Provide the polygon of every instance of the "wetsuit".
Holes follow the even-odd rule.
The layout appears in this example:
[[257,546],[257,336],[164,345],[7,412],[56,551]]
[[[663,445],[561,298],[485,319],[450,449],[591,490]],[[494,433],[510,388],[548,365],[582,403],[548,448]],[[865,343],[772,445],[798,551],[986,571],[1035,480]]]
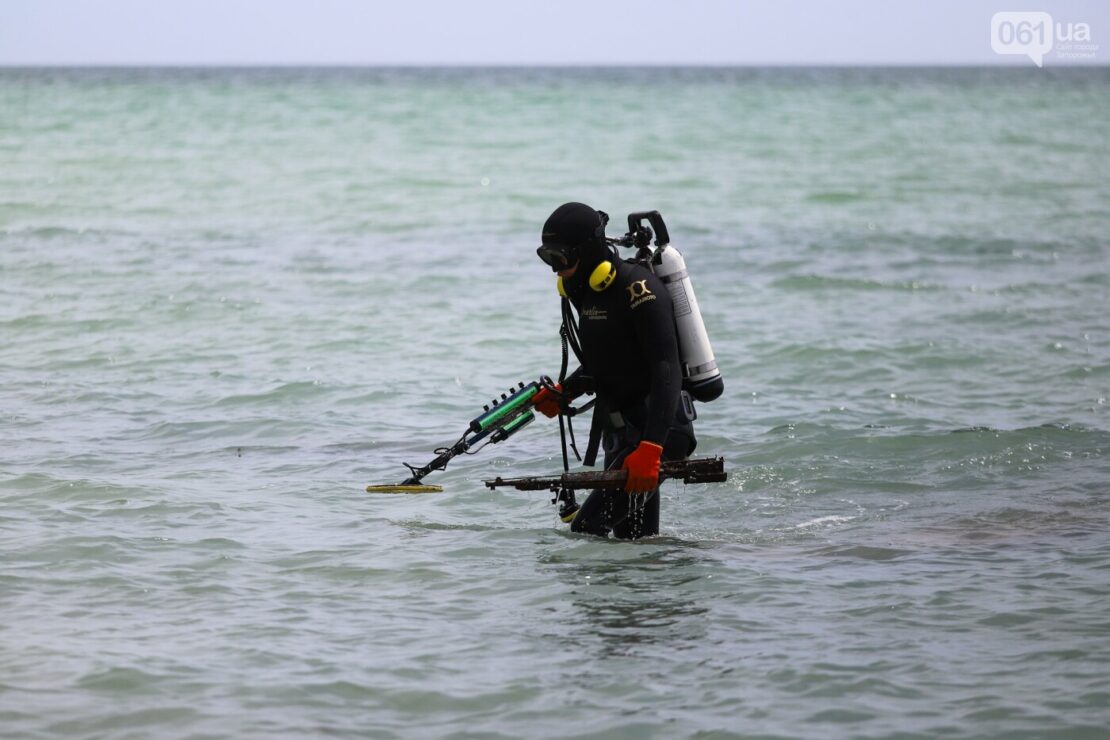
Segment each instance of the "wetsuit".
[[[693,408],[688,399],[680,399],[682,376],[671,299],[665,286],[646,266],[614,259],[617,270],[613,283],[601,292],[592,290],[578,275],[563,282],[568,297],[578,314],[582,366],[565,379],[564,389],[571,397],[592,391],[597,397],[591,431],[591,445],[585,463],[592,466],[598,436],[603,445],[605,469],[619,469],[625,458],[643,439],[663,446],[662,460],[685,459],[697,445],[692,426]],[[635,538],[659,533],[659,487],[647,493],[629,494],[621,490],[595,490],[583,504],[572,524],[572,530],[606,536],[611,531],[619,538]]]

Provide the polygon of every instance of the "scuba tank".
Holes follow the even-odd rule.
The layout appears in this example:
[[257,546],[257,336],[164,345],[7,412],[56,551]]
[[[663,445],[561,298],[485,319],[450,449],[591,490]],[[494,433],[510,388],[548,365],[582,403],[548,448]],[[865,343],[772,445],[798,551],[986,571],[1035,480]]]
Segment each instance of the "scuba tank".
[[[683,256],[677,249],[670,245],[669,233],[658,210],[628,214],[629,232],[623,239],[616,240],[619,245],[639,247],[635,258],[648,266],[666,286],[672,300],[683,375],[683,388],[697,401],[708,402],[718,398],[723,393],[723,381],[709,339]],[[641,225],[646,218],[655,230],[655,250],[651,250],[648,245],[652,237],[652,229]]]

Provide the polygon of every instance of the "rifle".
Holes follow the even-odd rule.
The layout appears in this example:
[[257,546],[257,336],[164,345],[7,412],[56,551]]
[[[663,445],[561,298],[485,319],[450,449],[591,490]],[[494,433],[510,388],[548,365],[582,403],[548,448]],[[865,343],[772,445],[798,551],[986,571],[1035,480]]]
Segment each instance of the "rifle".
[[[566,523],[573,521],[579,509],[574,491],[581,489],[622,489],[629,475],[627,470],[607,470],[603,471],[585,471],[545,477],[497,478],[483,482],[491,491],[500,486],[510,486],[520,490],[546,490],[554,493],[551,504],[561,504],[558,514],[561,520]],[[705,483],[726,481],[728,476],[723,467],[725,461],[720,457],[661,462],[659,480],[680,479],[685,483]]]
[[[483,482],[491,490],[501,486],[507,486],[522,490],[546,490],[557,493],[563,490],[622,488],[629,472],[625,470],[567,472],[557,476],[537,476],[505,479],[501,477]],[[722,482],[727,480],[728,475],[724,470],[724,459],[719,457],[661,462],[659,480],[678,479],[687,484]]]

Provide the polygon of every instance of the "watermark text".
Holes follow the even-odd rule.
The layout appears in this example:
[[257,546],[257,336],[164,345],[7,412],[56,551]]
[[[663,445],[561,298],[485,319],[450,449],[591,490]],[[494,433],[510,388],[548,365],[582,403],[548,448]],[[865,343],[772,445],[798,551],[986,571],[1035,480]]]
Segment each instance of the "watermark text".
[[1055,58],[1076,59],[1095,58],[1099,45],[1091,43],[1091,30],[1089,24],[1082,22],[1055,22],[1049,13],[1041,11],[1002,11],[994,14],[991,20],[991,49],[999,55],[1027,55],[1038,67],[1042,67],[1046,56],[1055,49]]

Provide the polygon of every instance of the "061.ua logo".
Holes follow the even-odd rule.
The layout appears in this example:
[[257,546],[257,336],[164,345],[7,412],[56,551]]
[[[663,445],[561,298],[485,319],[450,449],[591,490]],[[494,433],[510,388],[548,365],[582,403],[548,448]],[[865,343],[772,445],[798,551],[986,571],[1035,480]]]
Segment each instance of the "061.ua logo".
[[[1086,23],[1055,23],[1048,12],[1030,12],[1002,11],[994,14],[991,21],[991,47],[995,53],[1003,55],[1026,55],[1039,67],[1043,66],[1044,56],[1053,49],[1054,40],[1063,43],[1090,41],[1090,26]],[[1097,50],[1097,44],[1083,50],[1091,52]],[[1089,55],[1067,54],[1072,57]]]

